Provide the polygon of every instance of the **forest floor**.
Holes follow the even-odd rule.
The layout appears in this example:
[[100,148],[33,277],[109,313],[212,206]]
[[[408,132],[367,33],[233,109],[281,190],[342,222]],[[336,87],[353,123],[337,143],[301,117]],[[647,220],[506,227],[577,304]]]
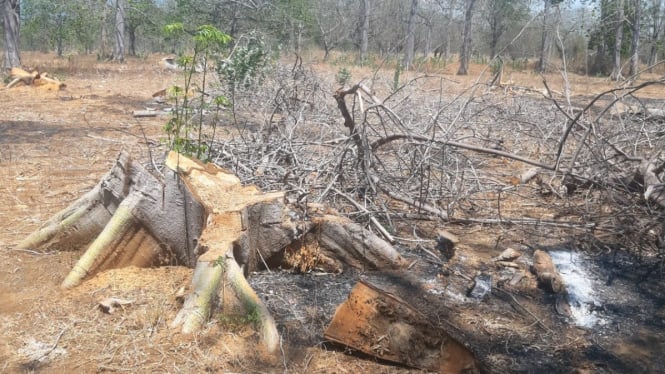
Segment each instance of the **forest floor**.
[[[68,85],[58,93],[24,86],[0,92],[0,373],[179,372],[409,373],[422,371],[398,366],[325,342],[322,335],[337,305],[344,301],[357,278],[367,276],[361,272],[340,275],[278,271],[253,275],[251,282],[275,316],[284,340],[278,358],[262,356],[255,348],[255,333],[249,328],[214,319],[200,332],[190,337],[168,327],[179,308],[176,294],[191,281],[192,270],[185,267],[131,268],[106,271],[69,291],[58,286],[78,259],[79,252],[39,253],[15,249],[19,242],[52,215],[89,190],[107,172],[121,150],[127,150],[137,159],[158,158],[166,116],[135,119],[131,112],[154,106],[152,94],[178,82],[178,73],[159,67],[160,56],[129,60],[126,64],[98,63],[91,57],[57,58],[50,54],[24,53],[24,65],[53,73]],[[665,298],[662,281],[639,283],[628,274],[617,275],[603,255],[583,256],[598,299],[597,326],[580,328],[555,312],[556,300],[539,290],[528,270],[531,247],[524,245],[527,229],[472,225],[445,225],[462,241],[446,272],[415,247],[399,247],[405,257],[418,263],[409,271],[428,285],[431,294],[450,297],[454,314],[449,322],[469,333],[470,345],[492,372],[665,372]],[[517,302],[493,297],[480,303],[464,296],[472,278],[480,271],[492,274],[495,279],[512,279],[512,270],[498,269],[490,260],[510,245],[526,254],[518,263],[526,279],[516,288]],[[447,96],[460,94],[474,83],[484,66],[473,65],[469,77],[454,76],[455,64],[443,68],[429,68],[428,74],[437,76],[430,89],[438,95],[438,84],[445,83]],[[570,75],[571,93],[585,98],[612,87],[608,80]],[[504,78],[520,88],[511,95],[544,91],[540,76],[527,72],[513,72]],[[96,304],[106,296],[132,300],[127,307],[111,315],[102,313]],[[440,227],[436,222],[418,223],[418,233],[431,241]],[[350,67],[354,81],[373,76],[372,70]],[[313,71],[334,75],[338,67],[315,62]],[[561,76],[555,73],[547,75],[552,90],[562,91]],[[560,250],[566,240],[540,242],[543,249]],[[641,91],[646,97],[664,98],[661,86]],[[526,209],[517,202],[505,211]],[[506,95],[505,89],[497,89],[496,95]],[[394,72],[384,71],[387,80]]]

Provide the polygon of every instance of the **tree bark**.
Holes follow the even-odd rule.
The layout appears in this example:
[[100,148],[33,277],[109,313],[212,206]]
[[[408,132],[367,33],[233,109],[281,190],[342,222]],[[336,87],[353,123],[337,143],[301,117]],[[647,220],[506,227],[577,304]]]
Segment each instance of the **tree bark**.
[[360,3],[360,50],[359,59],[361,64],[365,63],[367,59],[368,49],[369,26],[370,8],[370,0],[361,0]]
[[634,15],[632,25],[631,53],[631,58],[630,69],[629,73],[631,77],[637,75],[639,68],[639,58],[640,36],[641,29],[642,7],[642,0],[634,0]]
[[424,46],[423,51],[423,57],[427,58],[432,52],[432,33],[433,25],[431,17],[429,18],[425,18],[425,22],[426,30]]
[[19,0],[1,0],[0,8],[2,11],[2,16],[5,40],[5,50],[3,62],[3,69],[9,69],[21,66],[20,55],[20,4]]
[[538,72],[545,72],[549,61],[550,49],[550,37],[549,22],[552,0],[544,0],[543,22],[542,27],[541,45],[540,52],[540,57],[538,67]]
[[450,0],[449,8],[448,13],[446,19],[446,37],[444,53],[444,58],[446,61],[450,58],[451,48],[452,28],[454,13],[454,9],[456,4],[456,0]]
[[468,66],[470,58],[471,50],[471,42],[472,44],[471,35],[472,21],[473,11],[473,7],[475,3],[475,0],[467,0],[467,5],[465,13],[465,19],[463,32],[462,43],[460,51],[460,59],[459,57],[460,65],[456,75],[468,75]]
[[411,0],[411,4],[408,22],[407,29],[406,48],[403,60],[403,65],[404,69],[408,70],[413,60],[414,55],[415,41],[415,24],[418,6],[418,0]]
[[238,178],[215,165],[201,163],[172,152],[167,159],[163,177],[157,178],[123,152],[112,168],[92,190],[53,217],[19,244],[19,248],[35,250],[72,250],[87,248],[61,285],[65,288],[72,288],[103,270],[128,266],[144,267],[165,264],[183,265],[194,268],[191,291],[172,325],[187,333],[196,332],[219,306],[223,313],[235,314],[244,313],[260,332],[267,351],[274,352],[279,348],[279,338],[274,320],[245,278],[251,272],[281,257],[285,259],[284,250],[290,249],[290,258],[282,263],[304,271],[318,266],[333,263],[339,272],[345,265],[361,268],[397,269],[406,266],[406,262],[394,248],[369,231],[345,218],[330,214],[330,209],[310,204],[305,210],[284,205],[284,192],[263,193],[256,186],[242,186]]
[[103,60],[107,59],[108,55],[108,48],[107,44],[108,38],[108,34],[107,19],[109,12],[109,5],[105,2],[103,6],[103,9],[101,17],[101,24],[99,46],[98,59]]
[[115,17],[115,47],[114,51],[113,60],[121,62],[124,62],[125,56],[125,7],[125,0],[116,0],[115,5],[116,10]]
[[658,56],[659,45],[659,38],[662,31],[663,33],[663,26],[665,26],[663,19],[665,15],[663,15],[663,0],[654,0],[650,9],[654,14],[652,14],[652,22],[649,28],[651,29],[650,42],[651,46],[648,60],[649,72],[651,73],[653,69],[650,67],[657,63]]
[[136,26],[132,26],[127,28],[128,37],[129,41],[128,51],[130,56],[136,56],[136,31],[137,27]]
[[616,9],[615,32],[614,61],[613,69],[610,78],[617,81],[623,78],[621,70],[621,50],[623,35],[624,9],[624,0],[616,0]]
[[404,281],[399,283],[400,287],[396,287],[389,275],[377,280],[386,282],[392,286],[387,290],[382,289],[381,282],[371,283],[367,280],[362,280],[356,284],[346,302],[338,307],[333,318],[324,335],[326,339],[349,346],[366,354],[430,372],[449,373],[476,373],[480,371],[473,353],[439,325],[440,320],[430,319],[417,306],[409,304],[402,299],[403,295],[422,297],[422,286],[414,282]]

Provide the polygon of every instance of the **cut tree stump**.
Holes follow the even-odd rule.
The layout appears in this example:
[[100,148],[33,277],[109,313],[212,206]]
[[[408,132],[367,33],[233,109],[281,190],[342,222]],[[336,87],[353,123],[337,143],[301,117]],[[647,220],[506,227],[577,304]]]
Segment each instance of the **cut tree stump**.
[[[288,257],[292,266],[304,270],[324,264],[334,263],[340,270],[344,265],[367,268],[392,269],[405,267],[407,263],[394,248],[371,232],[323,207],[313,205],[304,210],[284,204],[284,192],[264,193],[254,186],[243,186],[235,175],[212,164],[203,164],[173,152],[168,155],[163,176],[155,176],[123,152],[110,170],[93,189],[51,218],[19,244],[19,248],[35,250],[75,250],[87,248],[61,285],[65,288],[74,287],[103,270],[133,265],[143,267],[165,264],[178,264],[194,268],[191,291],[172,325],[188,333],[197,331],[207,320],[216,307],[231,315],[248,314],[254,322],[268,351],[275,352],[279,345],[278,333],[272,316],[246,280],[246,274],[261,267],[275,257]],[[288,247],[292,254],[285,256],[282,252]]]

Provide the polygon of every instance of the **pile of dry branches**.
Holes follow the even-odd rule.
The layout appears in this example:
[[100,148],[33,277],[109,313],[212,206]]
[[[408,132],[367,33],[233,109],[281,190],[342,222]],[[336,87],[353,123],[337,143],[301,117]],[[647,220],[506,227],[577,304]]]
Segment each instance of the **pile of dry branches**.
[[647,265],[647,270],[665,270],[663,170],[665,166],[665,133],[663,129],[665,109],[661,101],[640,99],[640,88],[664,84],[663,80],[619,87],[592,97],[569,97],[514,87],[503,92],[492,91],[486,84],[477,84],[461,94],[452,95],[447,92],[448,81],[444,77],[418,76],[395,90],[390,79],[379,75],[350,87],[339,88],[331,77],[318,75],[299,66],[279,66],[259,90],[255,87],[235,92],[234,126],[226,126],[227,138],[212,145],[216,153],[215,161],[238,174],[244,182],[260,185],[265,191],[287,189],[292,200],[330,203],[359,222],[367,222],[388,237],[417,220],[501,225],[521,228],[526,242],[550,237],[595,251],[620,250]]

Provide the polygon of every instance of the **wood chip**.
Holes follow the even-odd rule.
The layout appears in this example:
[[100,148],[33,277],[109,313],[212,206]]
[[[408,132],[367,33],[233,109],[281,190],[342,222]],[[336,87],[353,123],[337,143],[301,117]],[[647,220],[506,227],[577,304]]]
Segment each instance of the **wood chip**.
[[492,259],[495,261],[513,261],[520,257],[521,253],[518,251],[514,249],[509,247],[504,250],[500,255]]
[[125,305],[130,305],[135,301],[129,300],[116,298],[112,297],[101,300],[98,304],[103,313],[112,314],[119,308],[124,310]]

